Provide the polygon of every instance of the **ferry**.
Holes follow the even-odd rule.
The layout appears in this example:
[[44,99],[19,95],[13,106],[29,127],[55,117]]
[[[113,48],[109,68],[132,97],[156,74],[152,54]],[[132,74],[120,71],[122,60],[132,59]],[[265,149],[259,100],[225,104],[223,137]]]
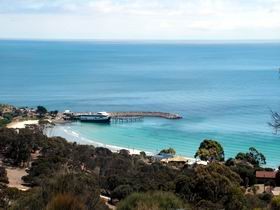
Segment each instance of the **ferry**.
[[86,122],[103,123],[110,123],[111,117],[107,112],[99,112],[95,113],[91,113],[80,115],[79,118],[81,122]]

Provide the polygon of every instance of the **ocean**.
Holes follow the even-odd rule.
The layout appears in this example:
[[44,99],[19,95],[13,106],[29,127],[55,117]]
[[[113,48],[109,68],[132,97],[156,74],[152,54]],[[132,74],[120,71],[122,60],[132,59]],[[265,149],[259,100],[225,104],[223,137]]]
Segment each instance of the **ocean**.
[[19,106],[33,106],[42,105],[51,110],[57,109],[61,111],[68,109],[75,111],[159,111],[177,113],[183,116],[183,120],[170,120],[154,118],[146,118],[141,122],[105,125],[100,125],[85,123],[75,123],[58,126],[52,131],[52,135],[65,135],[68,139],[86,143],[98,142],[104,145],[112,145],[155,153],[164,148],[173,147],[181,155],[193,157],[201,141],[205,139],[214,139],[220,142],[224,148],[226,158],[233,157],[239,152],[246,152],[251,147],[255,147],[267,157],[267,165],[273,167],[280,165],[280,136],[276,135],[268,124],[271,120],[270,110],[280,111],[280,75],[278,70],[280,66],[280,42],[158,42],[77,41],[31,41],[1,40],[0,45],[0,103],[7,103]]

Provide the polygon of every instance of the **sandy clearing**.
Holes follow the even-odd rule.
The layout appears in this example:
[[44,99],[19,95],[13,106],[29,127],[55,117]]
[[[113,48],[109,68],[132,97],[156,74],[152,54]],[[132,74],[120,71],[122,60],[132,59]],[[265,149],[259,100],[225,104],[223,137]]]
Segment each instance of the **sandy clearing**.
[[25,128],[26,125],[38,125],[39,121],[40,120],[28,120],[24,121],[18,121],[12,122],[7,125],[7,129],[8,128],[18,129]]

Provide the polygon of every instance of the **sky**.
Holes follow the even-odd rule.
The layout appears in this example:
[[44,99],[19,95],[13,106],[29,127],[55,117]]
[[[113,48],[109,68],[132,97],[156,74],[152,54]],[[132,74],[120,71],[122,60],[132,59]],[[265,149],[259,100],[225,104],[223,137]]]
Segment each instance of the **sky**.
[[0,0],[0,39],[90,39],[113,40],[276,40],[280,40],[280,0]]

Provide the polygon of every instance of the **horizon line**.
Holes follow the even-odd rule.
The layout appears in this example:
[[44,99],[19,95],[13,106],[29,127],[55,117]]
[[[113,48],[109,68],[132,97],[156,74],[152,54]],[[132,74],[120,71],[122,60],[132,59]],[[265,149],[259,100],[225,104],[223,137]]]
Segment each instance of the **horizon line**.
[[29,41],[56,42],[54,41],[63,42],[121,42],[139,42],[146,43],[144,42],[153,43],[183,43],[183,42],[188,43],[276,43],[280,43],[280,39],[105,39],[93,38],[88,39],[82,38],[0,38],[0,41]]

